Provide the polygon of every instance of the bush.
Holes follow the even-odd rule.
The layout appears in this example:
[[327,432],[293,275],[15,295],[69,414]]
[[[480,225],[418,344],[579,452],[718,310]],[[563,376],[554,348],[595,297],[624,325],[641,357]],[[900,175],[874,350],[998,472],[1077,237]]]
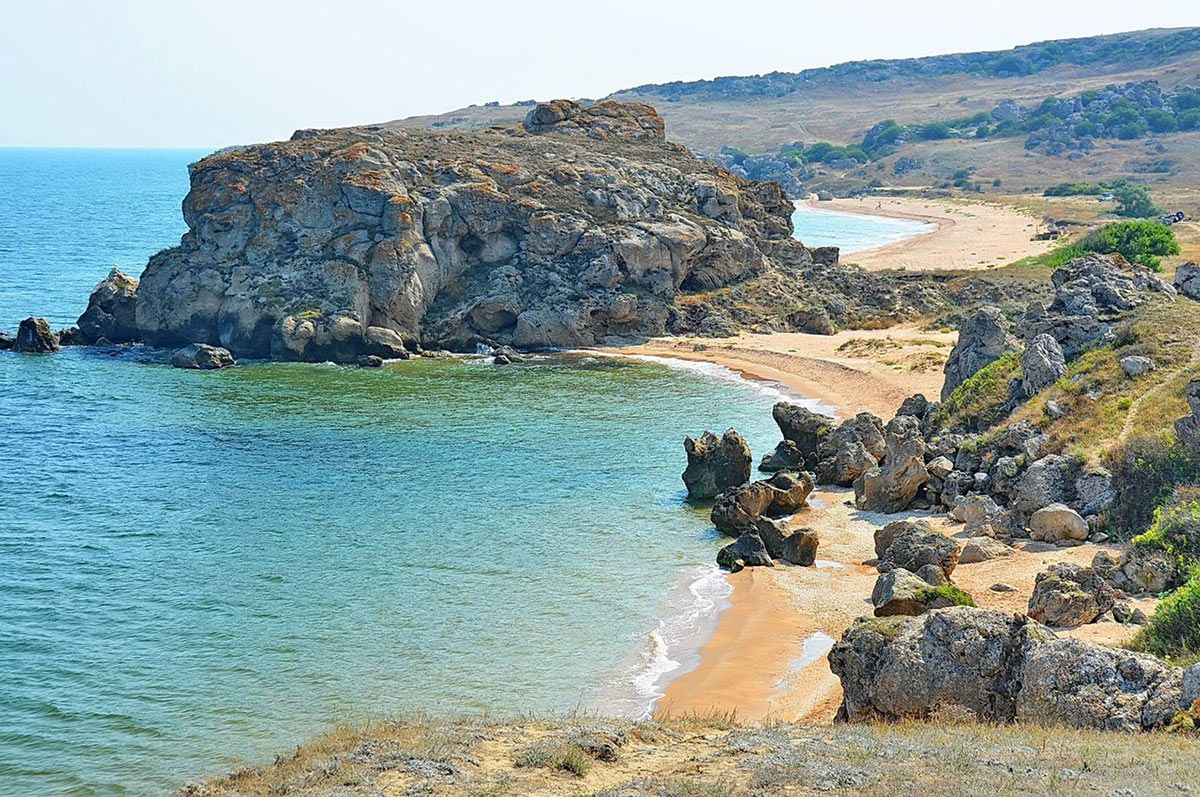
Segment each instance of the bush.
[[1144,629],[1134,638],[1131,647],[1165,657],[1183,657],[1200,653],[1200,574],[1194,574],[1187,583],[1160,603]]
[[1009,352],[982,369],[959,386],[939,408],[933,420],[936,428],[961,429],[972,432],[979,432],[988,429],[1005,418],[1011,409],[1009,402],[1009,384],[1020,375],[1018,356]]
[[1156,510],[1169,498],[1178,486],[1200,483],[1200,455],[1190,452],[1167,436],[1136,438],[1112,449],[1104,457],[1104,464],[1112,474],[1115,497],[1106,514],[1109,526],[1120,535],[1128,538],[1148,528],[1154,522]]
[[1191,486],[1177,488],[1169,501],[1155,510],[1151,527],[1131,541],[1136,547],[1163,551],[1174,560],[1181,579],[1195,571],[1200,563],[1200,487]]
[[948,584],[936,587],[931,587],[919,590],[915,594],[915,599],[928,606],[940,598],[946,599],[954,606],[964,606],[975,607],[976,603],[970,595],[955,585]]
[[1146,188],[1127,181],[1121,181],[1113,184],[1112,192],[1115,196],[1118,204],[1116,211],[1117,215],[1136,218],[1143,218],[1154,215],[1160,212],[1159,208],[1153,203]]
[[1154,222],[1144,221],[1129,221],[1106,225],[1088,234],[1079,244],[1085,251],[1104,254],[1119,253],[1127,260],[1158,269],[1159,257],[1180,254],[1180,247],[1171,228]]

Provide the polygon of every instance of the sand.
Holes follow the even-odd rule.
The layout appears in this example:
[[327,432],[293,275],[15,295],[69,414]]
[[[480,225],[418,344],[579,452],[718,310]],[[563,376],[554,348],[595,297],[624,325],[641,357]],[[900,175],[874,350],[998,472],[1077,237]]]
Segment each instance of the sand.
[[844,255],[841,260],[873,271],[897,268],[912,270],[976,270],[1006,264],[1025,257],[1046,252],[1054,246],[1054,242],[1030,240],[1045,227],[1040,219],[1010,206],[969,200],[936,200],[913,198],[884,198],[870,197],[861,199],[838,199],[824,202],[810,201],[810,206],[816,209],[920,220],[937,224],[937,230],[896,243]]

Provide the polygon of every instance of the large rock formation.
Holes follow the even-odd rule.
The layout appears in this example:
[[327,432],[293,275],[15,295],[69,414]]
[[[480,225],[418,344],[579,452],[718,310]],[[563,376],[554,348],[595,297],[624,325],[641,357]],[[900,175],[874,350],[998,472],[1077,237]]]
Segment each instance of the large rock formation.
[[140,339],[136,321],[136,306],[139,281],[125,274],[118,268],[114,267],[107,276],[96,285],[89,298],[87,307],[76,323],[83,342],[93,343],[103,340],[116,344],[134,342]]
[[845,422],[831,432],[827,431],[820,437],[816,453],[815,475],[818,483],[851,486],[857,478],[867,471],[877,466],[886,453],[886,443],[881,419],[869,413],[860,413],[853,419]]
[[31,317],[25,319],[20,322],[17,335],[12,347],[15,351],[30,353],[49,353],[57,351],[61,348],[58,337],[51,330],[48,322],[43,318]]
[[[717,335],[765,321],[788,329],[786,308],[811,305],[845,323],[886,314],[890,319],[932,306],[927,287],[891,284],[823,255],[819,263],[791,234],[791,206],[776,183],[748,182],[662,139],[662,121],[649,106],[605,102],[586,107],[563,100],[533,109],[526,125],[447,134],[385,126],[297,132],[290,141],[223,150],[194,164],[183,214],[189,229],[179,246],[152,257],[137,290],[136,323],[147,344],[176,347],[196,342],[223,346],[239,357],[349,361],[371,352],[367,342],[393,332],[406,344],[471,351],[480,343],[528,348],[581,346],[669,332]],[[698,301],[676,302],[684,294],[701,295]]]
[[688,464],[682,475],[690,498],[697,499],[713,498],[728,489],[746,483],[750,477],[752,458],[750,449],[744,438],[733,429],[729,429],[719,438],[711,432],[705,431],[698,440],[687,436],[684,441]]
[[806,473],[779,472],[769,479],[753,482],[729,489],[719,496],[711,513],[711,520],[722,533],[733,535],[755,530],[755,522],[761,518],[788,515],[803,507],[814,486],[811,477]]
[[800,460],[799,467],[810,471],[816,467],[818,448],[824,437],[838,425],[833,417],[817,413],[802,406],[780,401],[774,405],[772,411],[773,418],[779,427],[784,440],[776,450],[777,454],[781,447],[794,451]]
[[845,698],[838,714],[842,720],[925,719],[949,709],[989,723],[1024,722],[1107,730],[1142,731],[1161,727],[1199,695],[1200,683],[1152,656],[1075,640],[1058,639],[1051,631],[1025,617],[958,607],[931,611],[918,617],[863,618],[856,622],[828,654],[832,671],[840,677]]
[[885,428],[886,452],[881,466],[872,468],[861,474],[854,484],[856,506],[861,510],[886,513],[898,512],[908,507],[921,487],[930,478],[925,463],[925,443],[921,435],[920,423],[914,416],[898,415]]
[[1009,331],[1009,326],[1000,310],[994,307],[983,307],[965,318],[960,328],[958,340],[951,352],[944,369],[945,377],[941,397],[943,401],[949,398],[956,388],[980,370],[1006,354],[1017,350],[1019,344]]

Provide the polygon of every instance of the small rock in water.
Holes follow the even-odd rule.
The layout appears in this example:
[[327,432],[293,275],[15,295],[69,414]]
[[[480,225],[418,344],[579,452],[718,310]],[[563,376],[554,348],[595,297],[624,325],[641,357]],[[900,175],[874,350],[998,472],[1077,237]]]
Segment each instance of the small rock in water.
[[13,337],[7,333],[0,333],[0,351],[9,350],[13,349],[15,345],[15,341]]
[[383,358],[376,355],[361,355],[356,359],[356,363],[359,367],[370,368],[378,368],[383,366],[384,362]]
[[45,318],[31,317],[25,319],[20,322],[18,333],[13,346],[16,351],[31,353],[47,353],[59,351],[61,347],[57,336],[52,333],[48,323]]
[[213,370],[228,367],[235,364],[232,354],[226,349],[205,344],[195,343],[175,351],[171,358],[171,365],[177,368],[201,370]]

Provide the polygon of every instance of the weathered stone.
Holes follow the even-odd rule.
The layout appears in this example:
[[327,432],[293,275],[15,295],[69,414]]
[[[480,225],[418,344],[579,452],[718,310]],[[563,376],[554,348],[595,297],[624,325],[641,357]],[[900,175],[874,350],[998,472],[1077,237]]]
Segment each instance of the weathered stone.
[[367,368],[378,368],[384,366],[384,360],[380,356],[365,354],[359,356],[356,360],[356,366]]
[[53,334],[47,321],[43,318],[29,317],[20,322],[17,335],[13,345],[14,351],[29,353],[50,353],[61,349],[57,336]]
[[1119,363],[1122,369],[1128,378],[1134,379],[1155,370],[1156,366],[1154,360],[1145,356],[1128,356],[1120,359]]
[[1136,546],[1130,550],[1124,551],[1116,556],[1107,551],[1098,551],[1090,565],[1110,586],[1127,594],[1159,594],[1176,585],[1178,576],[1174,560],[1163,551]]
[[905,569],[895,569],[879,576],[873,589],[871,598],[875,617],[899,615],[919,615],[931,609],[942,608],[952,605],[951,601],[941,596],[931,594],[931,585],[915,574]]
[[959,562],[960,549],[957,543],[952,539],[936,532],[924,532],[918,529],[913,529],[900,535],[893,541],[879,558],[877,569],[882,573],[899,568],[915,572],[928,563],[939,566],[948,580]]
[[1174,279],[1174,286],[1180,294],[1195,300],[1200,300],[1200,267],[1195,263],[1184,263],[1177,267]]
[[1011,555],[1016,552],[1013,548],[989,536],[969,537],[964,543],[959,558],[959,564],[977,563]]
[[135,342],[141,339],[136,320],[136,306],[139,281],[125,274],[118,268],[114,267],[107,276],[96,285],[89,298],[87,308],[77,321],[78,330],[86,343],[94,343],[102,338],[117,344]]
[[404,338],[397,332],[391,329],[375,326],[368,326],[365,333],[365,353],[385,359],[409,359],[411,355],[407,348]]
[[1080,466],[1074,459],[1065,455],[1049,455],[1032,463],[1021,478],[1015,489],[1011,507],[1024,518],[1051,504],[1072,504],[1075,499],[1075,483],[1080,473]]
[[854,419],[846,422],[833,431],[827,432],[821,437],[817,450],[816,475],[818,483],[850,486],[864,472],[877,466],[887,450],[881,419],[868,413],[861,413]]
[[973,537],[978,536],[995,536],[1006,531],[1002,522],[1003,511],[990,496],[982,494],[972,494],[963,499],[954,509],[951,513],[951,517],[965,524],[965,533]]
[[1034,591],[1029,602],[1028,616],[1048,626],[1062,628],[1071,628],[1092,622],[1111,609],[1115,599],[1113,590],[1094,569],[1068,563],[1058,563],[1036,576]]
[[691,499],[710,499],[732,487],[744,484],[750,479],[752,458],[750,449],[744,438],[733,429],[729,429],[719,438],[707,430],[697,439],[686,437],[684,443],[688,463],[682,477]]
[[814,565],[819,544],[819,533],[811,528],[792,530],[785,521],[760,518],[755,522],[755,529],[766,546],[772,558],[803,566]]
[[919,422],[911,416],[897,416],[887,425],[885,433],[886,451],[882,465],[865,472],[854,483],[856,506],[861,510],[886,513],[898,512],[908,507],[921,487],[930,478],[924,461],[925,444],[920,432]]
[[15,347],[15,339],[10,334],[6,333],[0,332],[0,351],[11,350]]
[[941,394],[941,400],[946,401],[956,388],[976,373],[1005,354],[1016,351],[1018,347],[1017,340],[1009,333],[1009,326],[1000,310],[994,307],[983,307],[965,318],[960,328],[958,340],[951,353],[945,367],[945,380]]
[[192,344],[175,351],[172,355],[170,362],[172,366],[177,368],[201,370],[212,370],[228,367],[235,364],[234,359],[228,350],[204,344]]
[[809,470],[815,467],[818,447],[823,437],[836,427],[836,420],[832,417],[816,413],[804,407],[783,402],[779,402],[773,406],[772,414],[785,440],[794,443],[804,458],[804,467]]
[[939,566],[935,564],[927,564],[920,567],[916,573],[916,575],[929,585],[935,587],[949,584],[949,581]]
[[783,470],[790,470],[803,469],[806,459],[794,442],[783,440],[771,451],[764,455],[758,467],[759,471],[771,473]]
[[875,554],[877,558],[882,556],[898,537],[913,532],[923,535],[932,533],[931,524],[925,519],[905,519],[892,522],[876,530],[873,536]]
[[1022,376],[1022,389],[1026,397],[1031,397],[1052,385],[1066,373],[1066,362],[1061,348],[1056,340],[1050,335],[1040,334],[1031,341],[1019,358]]
[[524,126],[528,132],[536,134],[550,133],[584,135],[594,139],[664,140],[665,123],[653,107],[643,104],[606,100],[586,105],[570,100],[560,99],[537,105],[526,114]]
[[804,505],[813,488],[812,478],[806,473],[779,472],[769,479],[757,481],[728,489],[718,496],[711,514],[711,520],[722,533],[734,535],[753,529],[755,521],[762,517],[791,514]]
[[773,566],[772,560],[762,540],[754,533],[748,532],[742,534],[732,543],[724,547],[718,552],[717,559],[718,565],[729,569],[733,572],[737,572],[745,567],[762,566],[768,567]]
[[[1163,727],[1186,704],[1188,674],[1153,657],[1073,639],[1062,639],[1025,617],[961,607],[933,610],[918,617],[860,618],[835,645],[829,655],[830,667],[841,680],[844,698],[838,716],[843,720],[925,719],[951,708],[984,723],[1001,724],[1016,721],[1102,730],[1139,731]],[[1200,694],[1200,681],[1192,686]]]
[[1015,587],[1004,582],[997,582],[989,588],[992,591],[1000,593],[1015,592]]
[[1048,542],[1057,543],[1067,540],[1086,540],[1089,532],[1088,524],[1076,511],[1060,503],[1054,503],[1034,512],[1030,520],[1031,539]]
[[1056,401],[1051,400],[1046,402],[1043,409],[1045,415],[1053,420],[1057,420],[1067,416],[1070,413]]

